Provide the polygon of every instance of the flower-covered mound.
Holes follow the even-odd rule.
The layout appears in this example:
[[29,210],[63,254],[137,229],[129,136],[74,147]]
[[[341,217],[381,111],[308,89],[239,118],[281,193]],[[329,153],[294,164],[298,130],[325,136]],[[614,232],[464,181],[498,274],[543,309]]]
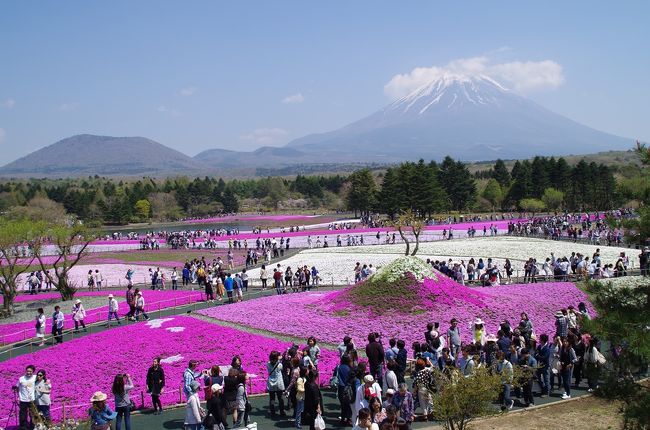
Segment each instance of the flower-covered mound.
[[[429,265],[417,257],[408,256],[399,258],[380,268],[376,273],[366,280],[329,296],[333,305],[330,309],[339,314],[346,314],[349,310],[351,305],[371,310],[376,314],[382,314],[387,311],[422,312],[431,302],[434,297],[427,291],[422,282],[425,278],[437,280],[437,276]],[[376,299],[381,296],[381,300]]]
[[371,282],[395,282],[401,279],[406,273],[410,273],[416,280],[420,281],[426,277],[429,278],[436,278],[433,269],[426,262],[419,258],[414,256],[406,256],[397,259],[379,269],[372,277]]
[[[465,342],[470,341],[471,335],[470,325],[478,316],[485,321],[487,333],[496,334],[501,322],[506,318],[514,327],[518,324],[521,312],[526,312],[531,320],[536,333],[554,333],[554,313],[561,308],[584,302],[593,316],[593,311],[586,294],[571,283],[557,282],[501,286],[486,288],[468,288],[460,285],[443,275],[438,274],[438,280],[425,280],[420,286],[423,295],[416,306],[405,301],[403,310],[375,305],[387,299],[380,295],[374,297],[375,306],[367,307],[348,301],[348,289],[330,293],[302,293],[261,298],[215,309],[207,309],[199,312],[210,317],[272,332],[303,337],[313,333],[317,329],[321,340],[332,343],[339,343],[344,336],[350,335],[358,345],[364,345],[368,332],[379,331],[386,338],[394,337],[404,339],[409,346],[413,341],[424,342],[423,333],[428,322],[439,322],[445,332],[451,319],[456,318],[459,322],[462,337]],[[385,312],[378,315],[377,310],[382,308]]]
[[[140,324],[114,329],[109,334],[105,332],[87,336],[30,354],[23,355],[0,363],[0,391],[9,395],[0,396],[0,417],[7,417],[13,401],[10,387],[16,383],[27,365],[34,364],[37,369],[45,369],[52,384],[52,413],[55,420],[61,419],[61,404],[67,402],[67,416],[83,417],[94,392],[100,390],[109,394],[109,406],[114,407],[110,388],[116,373],[130,373],[135,387],[130,396],[139,407],[141,403],[141,394],[144,390],[145,407],[151,407],[150,398],[146,393],[146,373],[154,357],[162,357],[167,386],[161,398],[163,405],[178,403],[183,371],[190,359],[198,360],[198,370],[209,369],[212,365],[229,366],[233,356],[240,355],[244,370],[251,374],[253,394],[265,391],[266,364],[270,352],[274,350],[283,351],[290,345],[286,342],[217,325],[186,316],[179,316],[154,320]],[[323,349],[319,366],[322,383],[327,382],[338,359],[337,353]]]

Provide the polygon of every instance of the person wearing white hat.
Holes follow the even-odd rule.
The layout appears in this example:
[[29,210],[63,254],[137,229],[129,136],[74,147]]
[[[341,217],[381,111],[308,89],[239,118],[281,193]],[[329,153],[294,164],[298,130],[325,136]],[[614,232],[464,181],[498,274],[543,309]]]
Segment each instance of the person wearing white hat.
[[224,416],[223,403],[222,395],[223,391],[223,386],[219,384],[212,384],[210,388],[212,396],[207,400],[206,407],[208,420],[213,422],[213,429],[224,428],[219,426],[220,424],[225,427],[227,424],[227,420]]
[[96,391],[90,399],[92,406],[88,411],[91,423],[90,430],[110,430],[111,422],[117,417],[117,413],[110,409],[106,402],[107,398],[106,394],[100,391]]
[[190,384],[189,389],[190,394],[186,406],[186,416],[184,422],[185,430],[199,430],[201,427],[202,419],[202,415],[199,396],[198,397],[198,392],[200,385],[197,381],[193,380]]
[[480,342],[481,345],[485,345],[486,341],[486,331],[485,327],[484,322],[480,317],[477,317],[473,323],[472,326],[473,337],[474,343]]
[[137,291],[135,297],[135,317],[136,321],[139,321],[139,317],[141,313],[147,321],[151,318],[147,315],[144,309],[145,305],[145,301],[144,299],[141,291]]
[[72,316],[75,326],[75,332],[79,331],[79,326],[83,327],[83,331],[87,331],[84,321],[86,314],[86,312],[81,301],[82,300],[77,299],[74,304],[72,310]]
[[353,409],[352,422],[357,423],[358,414],[361,409],[369,407],[369,400],[373,397],[377,397],[381,403],[382,388],[375,380],[372,375],[368,374],[363,377],[363,383],[357,389]]
[[114,317],[117,322],[118,325],[122,324],[121,323],[118,314],[118,308],[119,306],[117,301],[112,294],[108,294],[108,325],[110,328],[112,318]]

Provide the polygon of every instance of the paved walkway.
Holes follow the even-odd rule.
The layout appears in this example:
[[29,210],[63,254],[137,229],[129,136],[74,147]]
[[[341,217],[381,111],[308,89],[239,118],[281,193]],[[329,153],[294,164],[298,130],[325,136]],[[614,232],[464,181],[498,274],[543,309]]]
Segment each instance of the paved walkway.
[[[183,429],[183,421],[185,417],[185,407],[166,410],[162,415],[153,415],[148,412],[139,413],[132,416],[133,429],[144,430],[177,429]],[[279,418],[271,419],[268,412],[268,395],[249,397],[252,405],[251,422],[257,422],[259,430],[294,428],[294,423],[287,418]],[[325,413],[324,417],[328,429],[344,429],[338,426],[339,404],[333,391],[326,389],[322,389]],[[561,401],[561,392],[556,392],[549,397],[545,398],[535,397],[536,405],[544,405]],[[419,422],[414,422],[413,429],[438,429],[443,427],[439,423]],[[585,387],[578,389],[572,389],[572,398],[579,397],[587,394]],[[515,399],[515,406],[510,413],[524,409],[520,400]]]

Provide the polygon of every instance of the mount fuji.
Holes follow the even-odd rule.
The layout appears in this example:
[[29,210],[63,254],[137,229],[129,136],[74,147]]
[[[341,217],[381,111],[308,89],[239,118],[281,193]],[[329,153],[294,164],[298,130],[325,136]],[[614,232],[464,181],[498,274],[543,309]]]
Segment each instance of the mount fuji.
[[630,149],[632,140],[602,132],[578,123],[548,110],[531,100],[516,94],[488,76],[470,76],[459,74],[447,74],[417,89],[367,117],[334,131],[306,136],[289,142],[287,146],[303,153],[326,158],[332,161],[355,160],[389,162],[397,160],[440,159],[447,155],[466,161],[524,158],[540,155],[556,155],[584,154],[602,151]]

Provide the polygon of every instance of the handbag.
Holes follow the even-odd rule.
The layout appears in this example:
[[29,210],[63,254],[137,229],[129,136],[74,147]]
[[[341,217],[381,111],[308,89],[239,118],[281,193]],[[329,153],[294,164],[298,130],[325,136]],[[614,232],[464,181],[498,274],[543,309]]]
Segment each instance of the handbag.
[[318,414],[314,421],[314,428],[317,430],[325,430],[326,428],[324,420],[321,414]]
[[210,413],[203,418],[202,423],[203,427],[207,429],[213,429],[213,428],[215,425],[215,419]]
[[603,354],[599,351],[597,349],[595,350],[596,354],[596,363],[599,365],[604,365],[607,361]]
[[339,371],[338,373],[339,368],[337,365],[334,370],[333,375],[330,379],[329,383],[329,387],[334,390],[337,390],[339,385]]

